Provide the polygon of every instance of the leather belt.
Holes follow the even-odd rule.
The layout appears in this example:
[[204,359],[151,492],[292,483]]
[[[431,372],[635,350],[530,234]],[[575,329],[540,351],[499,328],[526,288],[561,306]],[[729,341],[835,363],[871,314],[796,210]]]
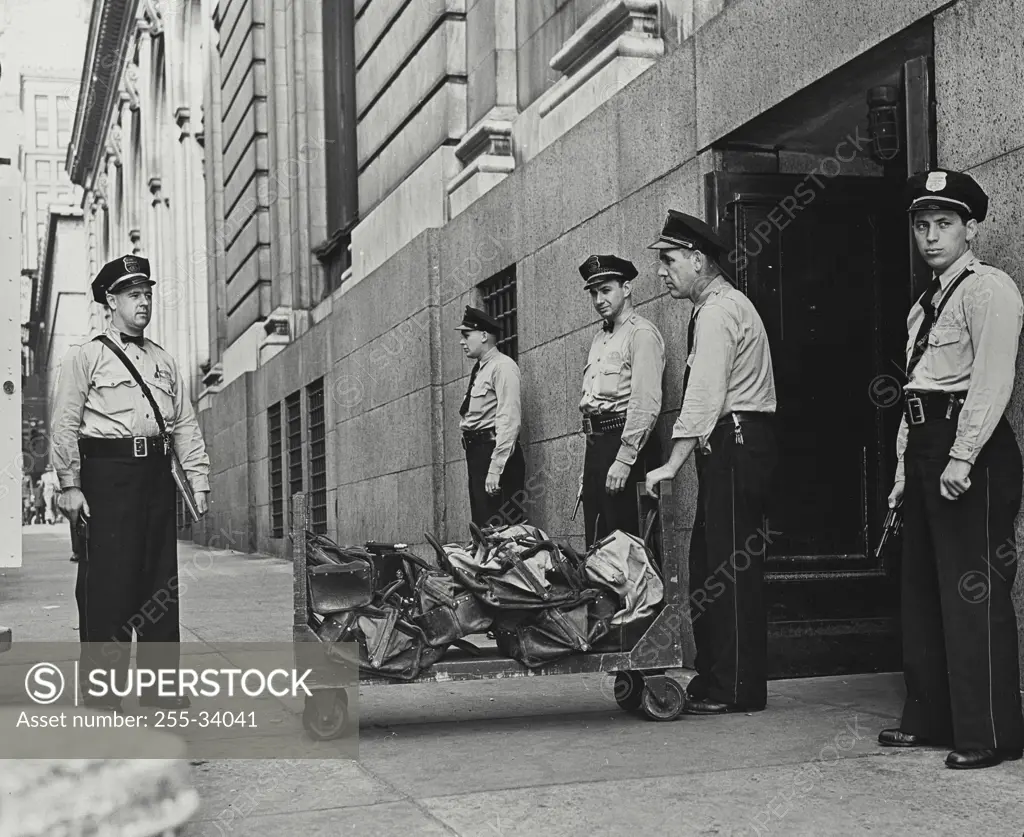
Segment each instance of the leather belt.
[[582,415],[582,431],[589,436],[624,430],[626,422],[626,412],[620,413],[603,413],[586,415]]
[[161,457],[168,457],[171,451],[164,436],[144,437],[139,437],[111,438],[83,437],[78,440],[79,449],[83,457],[125,459]]
[[966,399],[966,392],[930,392],[906,390],[904,394],[904,412],[908,425],[913,426],[921,425],[930,420],[947,420],[957,416]]
[[471,444],[489,441],[496,440],[496,433],[494,428],[479,429],[481,430],[465,431],[462,432],[461,443],[464,450]]
[[774,419],[774,413],[770,413],[761,411],[737,411],[724,414],[716,423],[713,430],[724,426],[735,427],[735,421],[733,417],[736,416],[741,424],[748,422],[755,421],[768,422]]

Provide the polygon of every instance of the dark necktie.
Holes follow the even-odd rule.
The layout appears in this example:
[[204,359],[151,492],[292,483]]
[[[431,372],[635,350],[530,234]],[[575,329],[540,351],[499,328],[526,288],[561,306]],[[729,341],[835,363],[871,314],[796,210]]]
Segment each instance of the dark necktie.
[[120,333],[120,338],[123,343],[133,343],[141,348],[144,343],[144,338],[142,335],[136,336],[128,335],[124,333]]
[[[687,361],[692,353],[694,345],[695,335],[695,326],[698,310],[695,306],[691,315],[688,328],[687,341]],[[682,395],[680,405],[680,410],[682,409],[691,369],[690,364],[686,362],[684,373]]]
[[921,300],[921,304],[924,311],[924,316],[918,330],[907,367],[907,375],[908,383],[916,366],[922,357],[927,345],[928,335],[936,317],[936,312],[933,300],[941,286],[938,276],[934,276]]
[[464,417],[469,408],[471,397],[471,391],[480,367],[480,363],[478,360],[472,369],[465,397],[460,408],[460,415]]

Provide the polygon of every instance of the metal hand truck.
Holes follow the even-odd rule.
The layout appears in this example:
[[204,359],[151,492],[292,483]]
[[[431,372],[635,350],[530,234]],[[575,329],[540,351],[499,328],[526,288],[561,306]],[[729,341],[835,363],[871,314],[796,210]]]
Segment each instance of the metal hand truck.
[[[485,647],[480,657],[452,647],[441,661],[434,664],[415,680],[401,681],[359,673],[359,685],[390,685],[605,672],[615,676],[614,695],[619,707],[657,721],[673,720],[680,715],[685,703],[684,688],[665,671],[684,666],[681,630],[685,617],[684,595],[681,588],[680,553],[669,527],[663,526],[661,570],[664,586],[663,608],[630,651],[574,654],[533,669]],[[321,673],[306,681],[313,695],[304,702],[303,726],[314,740],[330,740],[344,736],[348,723],[348,690]],[[306,565],[307,496],[302,492],[292,496],[292,525],[290,551],[293,564],[294,643],[320,642],[308,603]],[[671,483],[661,485],[662,496],[669,496]]]

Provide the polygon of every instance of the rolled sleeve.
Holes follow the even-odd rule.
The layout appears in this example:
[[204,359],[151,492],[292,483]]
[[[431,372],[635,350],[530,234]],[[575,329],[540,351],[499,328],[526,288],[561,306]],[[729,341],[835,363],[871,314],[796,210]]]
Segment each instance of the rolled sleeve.
[[698,347],[692,364],[682,407],[672,431],[672,439],[697,438],[701,446],[705,446],[723,409],[729,381],[729,375],[734,363],[739,338],[738,324],[726,310],[718,306],[707,305],[697,318],[694,345]]
[[209,480],[210,462],[194,408],[185,391],[185,386],[175,364],[174,372],[177,383],[175,394],[175,419],[172,432],[175,450],[194,492],[210,492]]
[[521,425],[521,412],[520,399],[521,377],[518,367],[515,363],[503,363],[496,366],[493,373],[493,381],[496,399],[495,424],[495,444],[488,471],[488,475],[500,477],[517,440]]
[[69,350],[61,365],[50,423],[52,429],[50,458],[62,490],[71,487],[81,487],[81,467],[78,443],[85,403],[90,383],[87,359],[81,345]]
[[965,295],[964,306],[974,352],[974,359],[968,391],[959,417],[956,437],[949,456],[973,464],[1003,415],[1009,402],[1015,378],[1018,343],[1022,325],[1022,301],[1016,287],[1010,287],[1010,279],[994,278],[979,284]]
[[662,401],[662,384],[665,362],[664,342],[657,333],[646,328],[638,328],[634,334],[631,349],[631,365],[630,396],[626,411],[626,419],[616,460],[630,466],[634,464],[655,426],[661,411]]

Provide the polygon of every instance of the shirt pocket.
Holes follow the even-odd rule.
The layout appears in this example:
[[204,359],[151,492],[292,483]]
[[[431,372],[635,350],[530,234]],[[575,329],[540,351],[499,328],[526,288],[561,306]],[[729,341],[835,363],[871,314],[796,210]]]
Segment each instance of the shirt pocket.
[[135,381],[126,371],[122,374],[112,373],[98,375],[92,382],[96,411],[103,415],[119,421],[127,426],[131,426],[131,416],[136,408],[139,391]]
[[942,382],[952,378],[961,378],[967,369],[966,365],[965,348],[962,344],[965,337],[965,329],[958,325],[934,327],[928,335],[929,370],[938,382]]
[[621,391],[629,389],[625,384],[629,378],[629,372],[627,364],[619,358],[612,360],[604,360],[599,363],[597,369],[597,391],[602,397],[610,399],[619,399]]
[[[149,388],[169,429],[173,422],[175,410],[174,405],[174,388],[172,383],[164,377],[150,376],[143,376]],[[147,406],[150,406],[147,399]]]

